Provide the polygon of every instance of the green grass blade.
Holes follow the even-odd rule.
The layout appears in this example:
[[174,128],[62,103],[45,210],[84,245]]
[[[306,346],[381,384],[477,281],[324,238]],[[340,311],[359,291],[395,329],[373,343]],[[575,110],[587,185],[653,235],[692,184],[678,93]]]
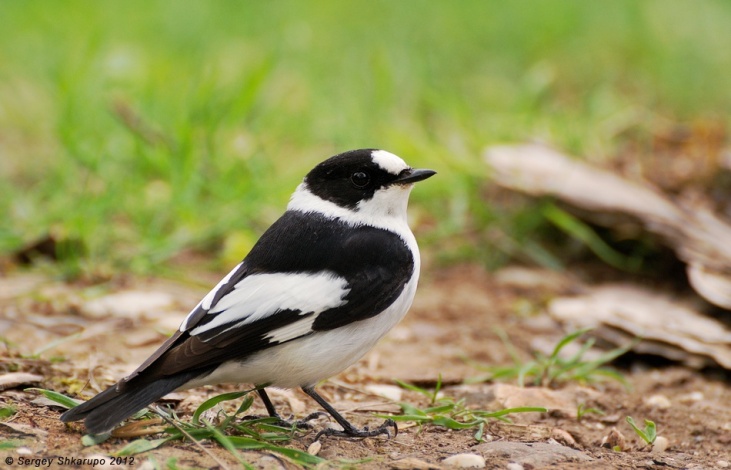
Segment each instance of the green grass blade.
[[657,436],[657,432],[655,423],[652,421],[646,419],[644,420],[645,426],[645,432],[649,441],[650,444],[653,444],[655,441]]
[[75,339],[81,336],[81,331],[64,337],[62,337],[50,342],[34,352],[31,356],[31,358],[38,358],[47,351],[48,351],[62,344]]
[[543,209],[543,215],[552,223],[557,227],[572,237],[584,243],[596,256],[609,265],[621,270],[631,272],[635,272],[640,268],[641,259],[636,259],[628,258],[614,249],[603,240],[589,225],[553,204],[548,204]]
[[239,407],[233,415],[227,416],[223,423],[220,425],[221,429],[226,429],[234,418],[250,408],[254,401],[254,397],[248,394],[244,399]]
[[398,422],[406,422],[410,421],[415,422],[421,424],[431,422],[432,418],[428,416],[413,414],[404,414],[402,415],[393,415],[395,416],[387,415],[376,415],[377,417],[387,419],[391,419]]
[[111,432],[100,434],[95,435],[87,434],[81,437],[81,441],[82,445],[86,447],[90,447],[95,446],[106,441],[111,437]]
[[212,426],[208,423],[205,423],[207,427],[212,433],[213,439],[217,442],[229,452],[242,466],[248,470],[253,470],[253,467],[247,462],[243,458],[238,451],[235,445],[231,442],[230,437],[225,435],[218,429]]
[[529,375],[535,375],[536,377],[535,381],[539,383],[535,383],[539,386],[540,377],[537,371],[538,368],[536,363],[532,362],[528,362],[522,366],[518,369],[517,378],[518,384],[521,388],[525,386],[525,378]]
[[627,416],[626,418],[626,422],[633,428],[634,432],[646,442],[648,442],[647,437],[644,432],[644,431],[639,428],[636,424],[634,420],[631,416]]
[[438,394],[441,389],[442,385],[442,377],[441,372],[438,376],[437,382],[436,384],[433,392],[430,399],[432,401],[429,403],[433,405],[436,402]]
[[0,420],[3,420],[13,415],[17,412],[17,409],[11,406],[7,406],[0,408]]
[[264,450],[274,452],[284,456],[290,459],[297,464],[305,466],[317,465],[326,461],[325,459],[307,453],[299,450],[277,446],[256,440],[248,437],[236,436],[227,436],[228,442],[234,447],[238,449],[255,450]]
[[131,442],[113,455],[118,456],[130,456],[135,455],[156,449],[165,443],[175,439],[172,437],[167,437],[153,440],[139,439]]
[[564,360],[559,357],[557,362],[563,366],[567,366],[582,363],[582,360],[585,354],[594,346],[595,342],[595,338],[590,338],[584,342],[576,353],[567,359]]
[[213,397],[203,402],[195,411],[192,418],[192,422],[196,425],[200,424],[200,418],[201,414],[217,405],[222,402],[237,399],[251,392],[253,390],[247,390],[240,392],[233,392],[221,394]]
[[423,417],[428,416],[425,412],[419,408],[406,402],[402,402],[398,404],[401,408],[403,415],[411,415]]
[[579,330],[575,331],[566,335],[556,344],[550,357],[550,359],[555,360],[558,356],[561,350],[567,345],[574,341],[579,337],[588,332],[592,330],[592,328],[586,328]]
[[635,422],[631,416],[627,416],[626,420],[630,425],[638,436],[648,444],[654,443],[656,436],[656,427],[655,423],[649,420],[645,419],[645,429],[641,429],[637,426]]
[[498,418],[503,417],[510,414],[519,413],[528,413],[532,412],[545,413],[549,410],[543,407],[515,407],[513,408],[508,408],[500,410],[488,412],[486,411],[478,411],[472,412],[477,416],[484,418]]
[[515,347],[511,341],[506,331],[501,328],[493,328],[493,332],[497,335],[508,352],[514,365],[518,365],[524,363],[521,359],[520,355]]
[[69,409],[73,408],[83,402],[82,401],[71,398],[57,392],[49,390],[37,388],[28,388],[23,391],[35,391],[39,392],[47,398],[63,407]]
[[427,408],[423,411],[427,414],[438,414],[451,412],[455,409],[456,405],[455,403],[448,403],[446,404]]
[[465,422],[459,422],[452,418],[445,416],[438,416],[432,419],[432,424],[434,425],[441,426],[450,429],[457,430],[466,429],[470,429],[479,425],[484,420],[476,420]]
[[240,436],[228,436],[230,443],[238,449],[251,450],[258,450],[263,448],[267,445],[265,443],[258,440],[250,437]]
[[603,416],[607,414],[598,408],[590,407],[587,408],[585,403],[580,403],[577,408],[577,412],[576,416],[578,421],[582,421],[580,420],[587,414],[591,413]]
[[429,390],[401,381],[397,379],[393,379],[396,384],[402,388],[418,393],[430,399],[433,393]]
[[482,443],[484,434],[485,423],[484,421],[479,424],[478,429],[473,436],[475,440],[479,443]]
[[233,416],[237,416],[242,413],[248,410],[253,404],[254,400],[254,396],[249,395],[244,399],[239,407]]
[[326,459],[309,454],[306,452],[295,449],[271,445],[266,445],[264,449],[287,457],[297,464],[304,466],[317,465],[326,462]]

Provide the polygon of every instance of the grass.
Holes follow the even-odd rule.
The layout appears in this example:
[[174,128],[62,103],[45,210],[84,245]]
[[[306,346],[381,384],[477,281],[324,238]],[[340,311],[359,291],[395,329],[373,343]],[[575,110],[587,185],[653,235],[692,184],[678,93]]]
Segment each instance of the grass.
[[17,412],[16,408],[10,405],[6,406],[0,407],[0,421],[4,420],[12,416]]
[[399,403],[402,413],[401,415],[391,416],[382,415],[381,417],[392,419],[397,422],[404,422],[413,423],[422,428],[426,426],[437,426],[452,430],[475,430],[474,437],[477,442],[482,442],[485,429],[491,420],[510,422],[508,415],[522,413],[546,413],[548,409],[538,406],[509,408],[492,411],[467,408],[464,399],[457,400],[448,396],[440,396],[441,384],[441,375],[433,391],[397,380],[399,386],[418,393],[429,399],[429,406],[425,408],[420,408],[408,402]]
[[[201,441],[208,440],[217,444],[225,449],[245,468],[252,468],[240,454],[239,450],[253,450],[275,453],[282,458],[302,467],[310,467],[325,461],[321,458],[296,449],[281,446],[291,441],[297,431],[272,424],[276,418],[261,418],[236,421],[237,417],[242,416],[253,404],[254,398],[248,391],[222,394],[205,401],[196,409],[190,422],[184,421],[158,408],[153,408],[155,415],[149,409],[143,409],[131,418],[131,422],[115,430],[113,436],[121,438],[131,438],[143,436],[159,436],[153,439],[143,437],[130,441],[112,455],[119,458],[135,456],[158,448],[170,442],[189,440],[217,462],[217,458],[201,445]],[[233,415],[221,410],[216,415],[215,424],[208,418],[201,418],[203,413],[223,402],[243,398]],[[36,391],[65,408],[73,408],[79,402],[55,391],[41,389],[27,389]],[[84,435],[81,442],[86,446],[95,446],[109,439],[110,434],[95,435]],[[218,462],[225,469],[225,464]]]
[[595,414],[603,417],[606,413],[601,410],[597,408],[591,407],[587,407],[585,403],[580,403],[577,407],[576,418],[579,422],[588,414]]
[[[284,446],[300,433],[296,428],[288,429],[274,424],[275,418],[261,418],[238,420],[253,404],[254,396],[247,391],[218,394],[199,405],[189,423],[153,406],[154,415],[149,409],[143,409],[132,417],[130,422],[114,431],[114,438],[130,438],[144,436],[159,436],[153,439],[143,437],[130,442],[112,454],[118,458],[131,457],[156,449],[170,442],[188,440],[217,460],[200,442],[207,440],[213,442],[225,449],[245,468],[252,468],[238,450],[252,450],[275,453],[282,458],[302,467],[312,467],[327,461],[321,458],[299,450]],[[534,412],[547,412],[543,407],[523,407],[491,411],[468,409],[463,401],[440,395],[441,377],[433,391],[401,382],[401,386],[421,394],[430,399],[429,407],[421,408],[405,402],[400,403],[402,415],[382,416],[400,422],[414,423],[421,427],[428,426],[438,426],[453,430],[475,430],[474,438],[481,443],[485,427],[492,420],[509,421],[508,416],[515,413]],[[60,393],[51,390],[33,388],[25,390],[39,392],[48,399],[69,410],[77,405],[78,401]],[[235,413],[229,414],[220,409],[214,423],[203,417],[205,412],[226,401],[236,400],[243,398]],[[95,435],[84,435],[81,442],[86,446],[95,446],[109,439],[110,434]],[[226,467],[225,463],[218,462],[222,467]],[[155,418],[155,413],[162,418]],[[348,462],[341,462],[347,466]]]
[[627,416],[626,421],[632,428],[637,436],[641,438],[647,445],[652,445],[655,441],[657,437],[657,432],[656,425],[653,421],[645,419],[644,422],[645,425],[644,428],[640,429],[635,422],[631,416]]
[[[465,380],[469,383],[497,380],[516,380],[519,386],[530,385],[548,387],[555,387],[568,382],[593,383],[602,380],[613,380],[628,386],[624,376],[619,372],[605,366],[632,348],[633,344],[607,351],[592,359],[585,358],[586,353],[593,347],[595,341],[592,337],[587,340],[571,355],[562,354],[565,348],[578,340],[592,329],[586,328],[569,333],[559,340],[550,354],[546,355],[539,352],[534,352],[534,359],[526,361],[522,359],[513,346],[505,332],[496,331],[513,360],[513,364],[506,366],[486,366],[474,363],[476,367],[487,370],[487,374]],[[582,414],[580,409],[577,413],[580,419]]]
[[440,174],[414,192],[413,216],[419,238],[444,260],[477,259],[494,266],[511,256],[553,263],[534,238],[552,224],[541,211],[521,204],[508,210],[484,205],[486,171],[478,158],[485,144],[540,138],[575,153],[601,159],[616,154],[633,130],[661,122],[709,117],[727,123],[731,101],[724,78],[731,75],[730,5],[720,0],[701,3],[623,0],[596,5],[580,1],[451,2],[268,2],[137,0],[101,4],[88,0],[58,3],[33,0],[0,3],[0,253],[9,253],[48,234],[85,249],[65,252],[62,274],[165,271],[181,253],[201,253],[213,261],[212,268],[225,269],[237,261],[266,226],[280,214],[293,187],[313,164],[341,150],[362,147],[382,147],[401,155],[415,166],[434,167]]

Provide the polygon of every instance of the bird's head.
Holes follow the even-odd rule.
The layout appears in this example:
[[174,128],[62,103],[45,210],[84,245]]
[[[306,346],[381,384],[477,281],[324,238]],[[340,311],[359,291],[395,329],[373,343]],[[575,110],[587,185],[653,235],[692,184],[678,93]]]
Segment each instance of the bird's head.
[[341,153],[322,162],[309,172],[293,196],[289,209],[312,210],[335,216],[343,210],[369,218],[380,218],[395,217],[405,219],[409,194],[415,183],[433,176],[436,172],[432,170],[420,169],[413,169],[397,156],[384,150],[362,149]]

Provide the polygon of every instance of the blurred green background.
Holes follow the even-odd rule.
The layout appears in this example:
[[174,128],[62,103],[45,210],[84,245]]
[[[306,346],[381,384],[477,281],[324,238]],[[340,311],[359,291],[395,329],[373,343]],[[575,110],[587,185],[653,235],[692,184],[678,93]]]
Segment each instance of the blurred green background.
[[531,235],[543,225],[541,212],[524,205],[510,210],[487,202],[488,182],[480,154],[486,145],[539,139],[577,155],[599,160],[615,158],[637,134],[629,131],[659,123],[711,119],[727,127],[731,98],[731,2],[666,0],[562,1],[242,1],[132,0],[121,2],[4,0],[0,5],[0,252],[8,254],[47,234],[82,242],[85,254],[66,258],[62,272],[72,275],[96,270],[148,272],[168,269],[184,253],[203,254],[215,269],[224,269],[244,255],[251,243],[283,210],[289,195],[309,167],[329,156],[351,148],[378,147],[397,153],[414,166],[435,168],[440,175],[414,190],[412,208],[418,239],[440,260],[478,259],[492,265],[536,251]]

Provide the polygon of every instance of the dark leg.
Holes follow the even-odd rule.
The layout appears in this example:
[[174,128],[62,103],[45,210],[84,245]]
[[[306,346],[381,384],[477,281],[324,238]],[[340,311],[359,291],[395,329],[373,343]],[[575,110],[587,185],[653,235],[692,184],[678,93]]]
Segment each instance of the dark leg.
[[266,393],[264,388],[257,389],[257,391],[267,410],[268,414],[272,417],[281,418],[277,412],[273,404]]
[[322,435],[330,436],[353,437],[372,437],[384,434],[391,438],[391,434],[388,428],[393,427],[395,437],[398,433],[398,428],[395,422],[390,419],[386,420],[383,424],[374,430],[369,430],[367,426],[360,430],[350,423],[341,415],[328,403],[311,387],[302,387],[302,390],[312,398],[335,419],[337,423],[343,427],[343,431],[331,429],[326,429],[319,432],[315,438],[316,442]]
[[[295,427],[298,429],[311,429],[312,426],[307,422],[325,415],[325,413],[319,412],[311,413],[301,420],[296,421],[286,420],[280,416],[264,389],[260,387],[257,391],[265,406],[270,417],[275,418],[277,421],[273,424],[284,427]],[[244,418],[258,418],[255,416],[248,416]]]

